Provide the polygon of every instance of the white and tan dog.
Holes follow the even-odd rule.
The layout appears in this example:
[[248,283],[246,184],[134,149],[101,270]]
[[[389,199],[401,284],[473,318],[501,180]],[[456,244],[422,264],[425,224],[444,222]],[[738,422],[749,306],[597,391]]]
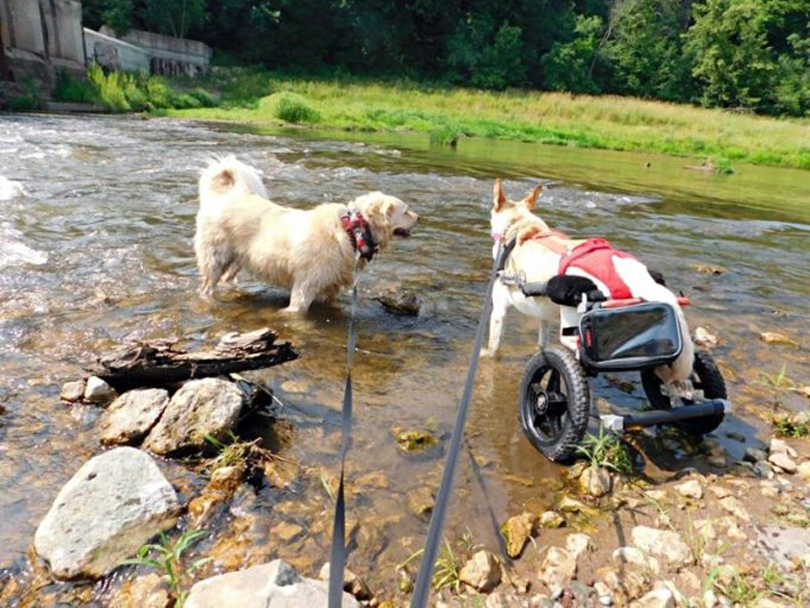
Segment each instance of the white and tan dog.
[[[564,235],[552,231],[544,221],[532,213],[536,201],[542,190],[542,186],[537,186],[522,201],[508,201],[500,181],[496,180],[494,191],[494,203],[491,213],[491,233],[494,240],[493,256],[496,256],[501,243],[505,244],[516,238],[517,242],[506,263],[504,271],[506,275],[523,277],[526,282],[546,282],[557,274],[560,267],[561,251],[569,251],[585,241],[569,239]],[[619,277],[629,289],[633,298],[663,302],[672,305],[677,312],[683,345],[682,354],[669,366],[660,367],[655,371],[664,383],[686,380],[692,372],[694,349],[686,321],[675,294],[654,280],[645,266],[635,258],[614,256],[610,258]],[[548,343],[550,324],[560,317],[560,307],[545,297],[525,297],[519,287],[497,281],[494,285],[488,347],[480,353],[485,356],[496,356],[498,349],[507,308],[513,307],[525,315],[537,318],[540,324],[538,342],[541,349]],[[610,297],[610,290],[599,279],[572,265],[565,274],[574,274],[591,279],[605,296]]]
[[[418,221],[418,216],[400,199],[378,192],[363,195],[348,204],[322,204],[310,210],[291,209],[271,202],[256,170],[231,156],[211,163],[203,172],[199,182],[200,207],[196,218],[195,251],[202,280],[201,293],[210,297],[220,279],[233,281],[242,267],[267,284],[287,288],[292,292],[287,312],[305,312],[315,300],[333,300],[342,288],[351,286],[356,265],[356,251],[363,238],[373,242],[364,244],[376,250],[384,248],[394,236],[408,237]],[[346,222],[350,223],[358,232],[351,230]],[[369,256],[360,262],[364,265]]]

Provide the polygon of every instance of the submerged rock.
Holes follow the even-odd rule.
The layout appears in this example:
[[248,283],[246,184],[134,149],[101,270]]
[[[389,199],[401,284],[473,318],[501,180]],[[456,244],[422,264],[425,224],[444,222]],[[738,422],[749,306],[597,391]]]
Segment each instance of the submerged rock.
[[435,498],[433,491],[429,488],[425,486],[421,486],[416,488],[412,489],[407,492],[407,501],[409,509],[417,516],[424,519],[428,519],[434,506]]
[[159,419],[169,402],[169,396],[167,391],[162,389],[145,389],[129,391],[117,398],[105,412],[101,421],[102,429],[101,442],[106,445],[136,443],[146,436]]
[[411,292],[391,289],[380,293],[374,297],[383,307],[388,312],[400,316],[418,316],[421,305],[421,301],[419,297]]
[[206,378],[187,382],[174,394],[159,421],[146,438],[143,447],[159,454],[169,454],[184,449],[201,449],[209,447],[207,435],[219,440],[224,439],[228,430],[235,426],[244,403],[244,395],[232,382],[214,378]]
[[710,349],[716,347],[718,344],[718,338],[703,327],[698,327],[695,329],[693,341],[698,347]]
[[510,518],[503,524],[500,530],[501,534],[505,540],[507,554],[513,558],[518,557],[529,540],[536,532],[539,519],[537,515],[529,512],[525,512],[521,514]]
[[100,405],[106,405],[112,402],[117,396],[115,390],[104,380],[96,376],[91,376],[86,383],[84,393],[84,401]]
[[398,427],[394,427],[392,431],[396,439],[398,445],[404,452],[412,452],[422,450],[438,444],[438,439],[426,431],[414,430],[404,430]]
[[793,339],[783,334],[776,332],[762,332],[760,335],[762,341],[768,344],[782,345],[796,347],[800,347],[799,343]]
[[79,401],[83,398],[86,384],[84,380],[80,380],[78,381],[68,382],[63,385],[60,394],[60,399],[69,402],[75,402]]
[[[275,606],[290,608],[313,608],[317,606],[326,606],[328,597],[328,585],[324,582],[302,577],[286,562],[278,559],[268,563],[229,573],[211,577],[196,583],[192,588],[184,604],[185,608],[221,608],[231,606],[242,608],[263,608]],[[356,608],[360,605],[354,597],[344,591],[342,601],[343,608]]]
[[480,550],[473,555],[462,568],[459,575],[460,581],[479,591],[484,592],[488,592],[495,588],[501,581],[501,572],[500,565],[496,557],[491,553],[485,550]]
[[121,447],[94,457],[82,466],[58,494],[51,508],[36,531],[34,545],[38,554],[48,562],[53,573],[58,579],[95,578],[103,576],[135,554],[142,545],[158,533],[175,526],[179,505],[175,491],[160,471],[152,456],[133,448]]

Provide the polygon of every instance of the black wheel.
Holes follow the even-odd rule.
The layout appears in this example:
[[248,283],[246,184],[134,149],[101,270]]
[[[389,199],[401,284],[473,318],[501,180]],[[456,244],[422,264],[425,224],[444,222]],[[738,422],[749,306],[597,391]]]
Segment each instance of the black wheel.
[[573,457],[587,430],[590,407],[589,387],[582,366],[568,350],[554,348],[542,351],[531,358],[524,374],[520,389],[519,412],[521,425],[529,441],[551,461],[565,461]]
[[[702,392],[704,399],[727,399],[727,393],[723,376],[709,352],[701,351],[696,351],[692,377],[691,378],[693,389]],[[678,398],[673,399],[662,391],[663,383],[653,370],[646,370],[641,373],[642,386],[653,408],[668,410],[681,405],[692,405],[694,400]],[[722,422],[725,414],[721,413],[715,415],[685,420],[674,423],[675,426],[684,432],[693,435],[705,435],[716,429]]]

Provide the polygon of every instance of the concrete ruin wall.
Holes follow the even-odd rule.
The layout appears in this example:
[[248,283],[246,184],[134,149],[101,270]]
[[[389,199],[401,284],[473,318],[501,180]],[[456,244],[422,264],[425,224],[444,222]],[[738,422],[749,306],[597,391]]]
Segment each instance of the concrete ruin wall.
[[120,70],[137,73],[139,72],[150,73],[150,56],[147,50],[88,28],[84,28],[85,52],[88,64],[96,63],[107,70]]
[[[124,36],[120,37],[120,40],[145,50],[149,57],[149,71],[154,74],[171,75],[184,75],[193,76],[208,72],[212,50],[204,43],[197,41],[167,36],[155,33],[137,30],[131,30]],[[100,33],[109,37],[115,39],[115,34],[108,26],[101,27]]]
[[84,44],[81,23],[81,3],[77,0],[0,0],[0,41],[2,48],[0,55],[0,79],[11,80],[19,82],[31,77],[51,89],[59,69],[83,74],[85,63]]

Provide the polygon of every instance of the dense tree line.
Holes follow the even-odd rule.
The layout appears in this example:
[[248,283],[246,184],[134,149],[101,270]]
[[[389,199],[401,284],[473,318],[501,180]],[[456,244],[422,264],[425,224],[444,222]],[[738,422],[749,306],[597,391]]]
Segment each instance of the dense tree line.
[[810,0],[83,0],[85,23],[94,28],[106,22],[121,31],[133,27],[199,39],[241,61],[263,63],[270,68],[313,73],[343,72],[380,76],[404,76],[491,89],[522,87],[586,93],[617,93],[775,114],[810,115]]

